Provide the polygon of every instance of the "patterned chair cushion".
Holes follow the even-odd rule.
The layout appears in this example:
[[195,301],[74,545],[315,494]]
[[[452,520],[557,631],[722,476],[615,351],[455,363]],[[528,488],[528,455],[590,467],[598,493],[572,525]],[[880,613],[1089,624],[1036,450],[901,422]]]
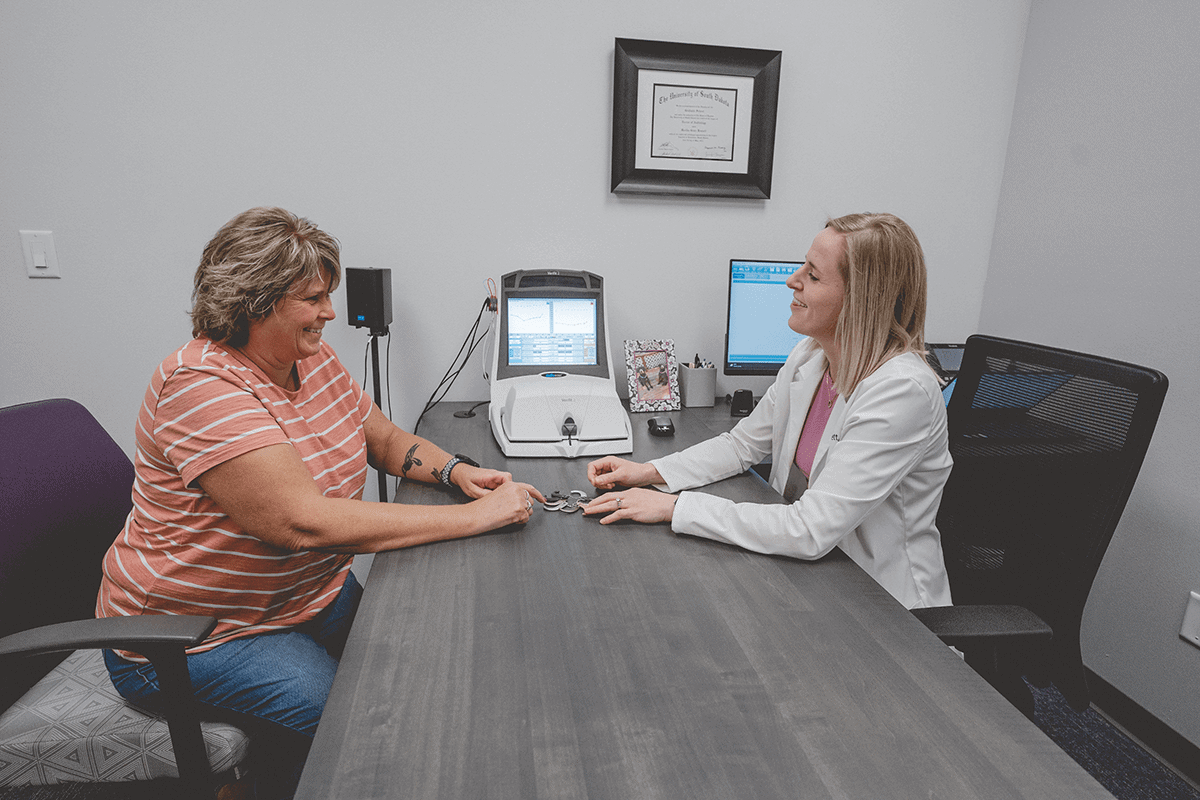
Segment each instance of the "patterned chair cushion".
[[[100,650],[82,650],[73,653],[0,716],[0,785],[40,785],[71,782],[119,782],[178,777],[167,721],[130,705],[113,689]],[[245,761],[249,745],[248,737],[235,725],[204,721],[201,725],[214,775],[229,772]]]

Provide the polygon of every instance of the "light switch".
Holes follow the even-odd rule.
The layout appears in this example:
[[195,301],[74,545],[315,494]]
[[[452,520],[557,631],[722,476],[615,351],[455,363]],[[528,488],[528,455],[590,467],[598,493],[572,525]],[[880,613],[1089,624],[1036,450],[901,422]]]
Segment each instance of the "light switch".
[[53,235],[51,231],[29,231],[21,230],[20,234],[28,275],[33,278],[61,278],[53,240]]
[[1200,648],[1200,594],[1192,590],[1189,595],[1188,603],[1185,611],[1184,620],[1180,632],[1180,637],[1194,645]]

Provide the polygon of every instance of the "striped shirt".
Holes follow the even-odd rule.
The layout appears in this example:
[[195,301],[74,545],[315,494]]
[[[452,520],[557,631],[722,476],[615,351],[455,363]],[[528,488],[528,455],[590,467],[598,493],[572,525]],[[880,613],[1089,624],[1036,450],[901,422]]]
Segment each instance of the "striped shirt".
[[[195,482],[205,471],[234,457],[272,444],[291,443],[326,497],[360,498],[365,484],[367,455],[363,424],[373,404],[324,342],[319,353],[296,363],[301,386],[295,393],[278,386],[247,358],[205,338],[198,337],[164,360],[150,382],[137,421],[133,507],[124,528],[106,554],[95,615],[102,617],[154,613],[216,616],[218,625],[206,641],[189,652],[204,651],[235,638],[272,632],[311,620],[338,595],[351,564],[352,556],[303,551],[295,552],[274,547],[240,529]],[[133,653],[121,653],[131,660],[144,661]]]

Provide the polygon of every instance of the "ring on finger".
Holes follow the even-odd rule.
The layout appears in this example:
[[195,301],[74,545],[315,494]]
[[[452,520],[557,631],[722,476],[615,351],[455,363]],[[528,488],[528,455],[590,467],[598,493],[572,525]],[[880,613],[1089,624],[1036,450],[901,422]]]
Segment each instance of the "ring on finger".
[[623,498],[617,498],[617,509],[621,509],[622,507],[622,502]]

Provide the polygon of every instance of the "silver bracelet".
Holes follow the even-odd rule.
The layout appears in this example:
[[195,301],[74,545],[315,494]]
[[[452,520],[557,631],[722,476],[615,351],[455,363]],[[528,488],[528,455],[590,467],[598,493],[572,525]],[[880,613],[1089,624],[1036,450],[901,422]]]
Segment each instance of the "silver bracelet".
[[466,463],[471,466],[478,467],[478,463],[466,456],[459,454],[455,454],[446,464],[442,469],[439,475],[439,479],[442,484],[448,486],[452,486],[450,479],[450,475],[454,467],[460,463]]

